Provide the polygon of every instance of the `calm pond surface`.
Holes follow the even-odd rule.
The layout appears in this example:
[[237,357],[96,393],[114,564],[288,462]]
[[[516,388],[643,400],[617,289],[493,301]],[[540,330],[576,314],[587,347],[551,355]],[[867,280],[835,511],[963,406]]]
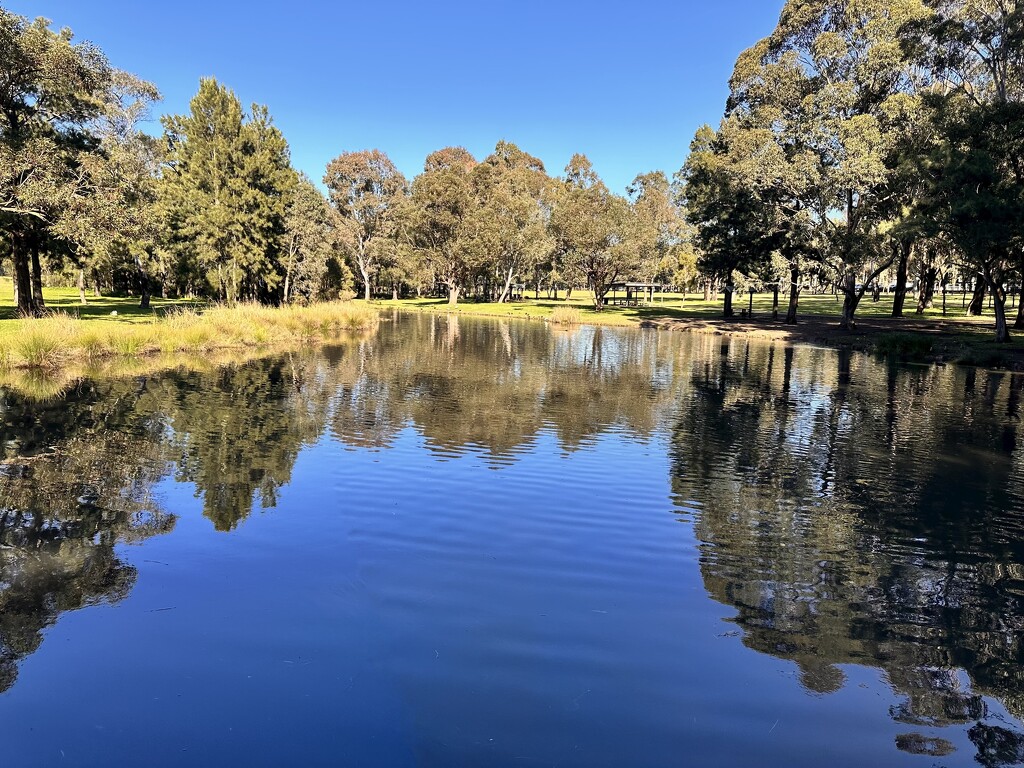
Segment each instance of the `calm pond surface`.
[[972,369],[898,366],[859,354],[657,331],[551,330],[541,325],[420,315],[390,318],[376,335],[332,347],[209,371],[88,381],[45,403],[0,391],[0,738],[4,765],[655,766],[1000,766],[1024,761],[1024,451],[1019,433],[1024,378]]

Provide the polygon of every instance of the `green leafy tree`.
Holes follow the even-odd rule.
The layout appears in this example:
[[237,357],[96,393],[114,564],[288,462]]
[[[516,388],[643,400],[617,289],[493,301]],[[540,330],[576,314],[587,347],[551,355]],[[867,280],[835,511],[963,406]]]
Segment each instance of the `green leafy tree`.
[[407,191],[407,182],[388,157],[378,149],[343,153],[329,163],[324,178],[331,200],[339,214],[346,230],[354,261],[362,279],[365,299],[370,300],[373,279],[382,261],[393,259],[395,250],[395,213]]
[[566,167],[566,176],[556,197],[551,216],[551,226],[562,261],[562,274],[579,274],[593,290],[595,310],[601,310],[611,285],[621,279],[639,274],[642,266],[637,241],[637,217],[628,200],[609,191],[593,169],[589,160],[583,154],[575,154]]
[[548,214],[545,198],[550,181],[540,160],[524,152],[515,145],[502,141],[497,144],[494,152],[473,168],[471,179],[477,202],[468,228],[470,233],[467,248],[488,273],[495,276],[502,286],[498,302],[504,302],[508,296],[514,278],[532,275],[535,268],[551,251],[553,244],[548,228]]
[[995,337],[997,342],[1008,342],[1010,334],[1005,312],[1006,284],[1014,272],[1020,273],[1024,251],[1024,11],[1014,0],[931,0],[933,15],[920,26],[919,48],[921,61],[929,68],[937,85],[923,100],[931,113],[937,137],[921,158],[928,185],[914,207],[918,217],[948,238],[959,248],[992,297],[995,314]]
[[1005,308],[1007,282],[1020,262],[1020,250],[1024,243],[1024,177],[1014,161],[1024,157],[1024,104],[979,105],[959,100],[943,104],[944,117],[940,121],[942,141],[925,162],[931,178],[930,188],[918,203],[918,211],[932,218],[965,255],[970,263],[980,274],[992,296],[996,322],[995,335],[996,342],[1007,342],[1010,337]]
[[344,251],[347,231],[339,215],[307,176],[300,174],[297,186],[288,209],[285,222],[286,226],[282,299],[286,303],[299,299],[306,301],[329,296],[333,298],[351,287],[351,274],[341,255]]
[[460,147],[449,147],[432,153],[426,158],[424,172],[413,180],[411,195],[402,214],[405,235],[425,267],[431,271],[435,279],[447,287],[450,304],[455,306],[470,271],[470,226],[477,204],[473,189],[471,174],[476,162],[468,151]]
[[675,282],[677,276],[683,285],[693,280],[687,269],[693,265],[692,232],[685,221],[682,209],[676,204],[668,178],[662,170],[636,176],[627,189],[636,215],[637,227],[636,245],[638,249],[643,277],[652,281],[662,277]]
[[75,199],[54,230],[74,246],[74,260],[78,266],[80,298],[85,304],[84,273],[117,272],[130,276],[131,286],[139,292],[141,308],[148,308],[152,291],[165,280],[168,267],[166,256],[159,243],[159,215],[157,207],[157,182],[162,149],[159,141],[139,130],[138,123],[147,117],[150,104],[160,97],[154,87],[126,73],[114,72],[112,86],[104,111],[94,124],[94,132],[100,141],[99,150],[82,157],[81,168],[91,181],[91,194]]
[[690,148],[690,154],[680,174],[687,216],[696,230],[695,239],[701,252],[698,264],[701,272],[725,281],[723,315],[730,318],[734,313],[732,303],[734,273],[748,273],[764,265],[775,246],[777,231],[772,225],[769,208],[763,205],[737,168],[737,155],[723,138],[707,125],[697,131]]
[[813,184],[800,195],[811,208],[818,231],[816,253],[820,265],[844,294],[841,326],[852,329],[856,308],[866,289],[897,257],[888,237],[904,203],[898,193],[905,183],[898,172],[900,139],[920,107],[912,63],[902,43],[903,30],[928,16],[923,0],[788,0],[775,32],[741,57],[733,84],[740,92],[733,104],[744,104],[756,127],[772,132],[779,151],[767,154],[797,161]]
[[235,93],[211,78],[202,80],[187,115],[170,116],[163,119],[169,151],[160,186],[160,198],[167,246],[177,256],[179,273],[193,287],[232,302],[243,298],[266,301],[276,298],[283,276],[282,264],[288,203],[296,185],[296,176],[290,165],[288,146],[265,107],[253,104],[248,120]]
[[90,181],[81,168],[82,156],[97,150],[98,142],[89,129],[90,122],[102,112],[114,73],[102,52],[91,43],[73,43],[71,30],[53,31],[47,19],[30,20],[0,8],[0,197],[0,228],[6,236],[13,269],[18,310],[24,315],[37,315],[44,309],[40,257],[43,243],[53,235],[51,228],[63,218],[74,200],[89,193]]

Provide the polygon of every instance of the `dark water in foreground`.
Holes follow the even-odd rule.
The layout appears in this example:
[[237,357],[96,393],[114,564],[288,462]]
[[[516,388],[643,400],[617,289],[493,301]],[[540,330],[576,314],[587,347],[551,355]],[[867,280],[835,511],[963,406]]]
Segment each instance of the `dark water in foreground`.
[[1012,765],[1024,760],[1024,456],[1019,433],[1023,378],[969,369],[895,366],[860,355],[681,334],[605,330],[551,331],[541,326],[417,316],[386,322],[376,337],[306,354],[265,360],[218,371],[87,382],[45,405],[6,391],[0,402],[0,749],[3,765],[698,766]]

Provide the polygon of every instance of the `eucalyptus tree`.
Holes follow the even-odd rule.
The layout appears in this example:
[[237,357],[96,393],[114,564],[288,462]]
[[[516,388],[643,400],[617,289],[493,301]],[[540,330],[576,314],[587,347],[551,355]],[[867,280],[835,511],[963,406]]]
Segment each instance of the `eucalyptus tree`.
[[163,155],[160,141],[139,129],[139,123],[148,117],[150,105],[160,96],[153,86],[127,73],[114,72],[110,91],[103,111],[93,123],[93,132],[100,142],[98,150],[82,157],[80,169],[90,182],[90,194],[76,197],[68,208],[67,213],[52,229],[72,246],[74,261],[78,267],[80,299],[85,304],[85,271],[89,270],[95,277],[102,273],[126,275],[140,296],[140,307],[148,308],[152,291],[166,279],[169,266],[166,252],[161,247],[157,188],[159,168]]
[[273,123],[266,107],[254,104],[247,116],[234,92],[211,78],[201,80],[198,94],[191,100],[189,114],[163,117],[168,152],[160,183],[160,203],[166,247],[176,256],[180,273],[201,290],[232,302],[242,298],[273,301],[279,294],[288,202],[297,182],[286,141]]
[[642,274],[651,281],[662,277],[673,281],[678,271],[683,273],[685,282],[693,278],[685,272],[687,263],[686,255],[694,255],[689,238],[691,233],[685,221],[681,208],[677,205],[668,179],[662,170],[637,175],[626,189],[636,215],[637,229],[636,245],[639,252]]
[[435,279],[446,286],[450,305],[456,305],[461,291],[469,275],[472,252],[470,248],[472,220],[477,206],[471,175],[476,162],[472,155],[462,147],[448,147],[434,152],[427,156],[423,172],[413,180],[410,196],[403,207],[401,218],[404,236],[419,258],[421,264],[433,274]]
[[924,156],[922,165],[930,184],[916,206],[920,215],[931,218],[963,253],[991,295],[995,314],[995,339],[1003,343],[1011,338],[1005,314],[1006,284],[1014,273],[1020,274],[1024,257],[1024,9],[1014,0],[928,0],[934,15],[922,26],[921,49],[938,85],[924,100],[933,117],[938,139]]
[[551,183],[540,160],[508,142],[499,141],[494,152],[474,167],[472,173],[472,184],[477,203],[472,216],[468,248],[482,261],[485,269],[496,276],[502,288],[497,302],[503,303],[509,295],[513,279],[518,276],[532,275],[535,268],[552,250],[553,242],[549,232],[547,199]]
[[734,172],[743,186],[756,196],[766,218],[765,225],[774,236],[772,263],[779,267],[784,261],[789,278],[789,298],[786,323],[795,325],[803,274],[816,252],[819,215],[814,204],[821,182],[821,157],[813,146],[811,130],[813,83],[802,71],[799,55],[792,50],[773,56],[765,39],[739,55],[730,80],[730,94],[720,132],[732,155]]
[[5,236],[12,262],[18,309],[24,315],[40,314],[44,306],[41,290],[40,242],[51,236],[51,227],[64,216],[70,203],[89,192],[90,182],[80,168],[83,156],[98,149],[98,142],[89,129],[89,124],[103,110],[114,72],[103,53],[89,42],[74,43],[71,30],[53,31],[47,19],[29,20],[0,7],[0,196],[0,228]]
[[583,154],[575,154],[566,167],[566,176],[556,196],[551,216],[552,231],[562,259],[564,272],[575,272],[585,279],[593,291],[595,310],[602,310],[607,293],[614,282],[638,273],[641,267],[640,254],[637,245],[637,217],[628,200],[612,193],[594,171],[589,160]]
[[[852,329],[857,305],[868,287],[898,256],[887,235],[901,214],[903,182],[897,170],[901,134],[920,108],[913,68],[901,40],[903,30],[929,16],[923,0],[787,0],[775,31],[742,56],[732,85],[741,92],[737,105],[754,93],[756,106],[762,108],[758,126],[775,134],[775,143],[806,173],[807,186],[797,194],[811,209],[817,232],[816,257],[844,295],[841,326]],[[783,86],[778,94],[756,92],[768,83]]]
[[729,141],[725,133],[717,133],[708,126],[701,126],[691,143],[689,157],[679,175],[682,196],[687,216],[696,231],[695,238],[700,254],[698,264],[701,272],[726,281],[723,315],[730,318],[734,313],[732,305],[732,281],[734,272],[749,273],[766,262],[774,246],[774,235],[769,208],[761,203],[756,193],[748,184],[739,167],[742,155]]
[[354,260],[363,282],[365,299],[370,300],[372,281],[382,261],[394,252],[395,212],[407,192],[407,181],[384,152],[375,149],[342,153],[328,164],[324,178],[331,200],[341,217]]
[[339,215],[320,191],[305,174],[300,174],[295,192],[290,202],[285,221],[284,276],[281,299],[286,303],[298,300],[308,301],[327,296],[336,298],[339,291],[350,287],[351,275],[342,255],[345,249],[345,238],[348,232]]

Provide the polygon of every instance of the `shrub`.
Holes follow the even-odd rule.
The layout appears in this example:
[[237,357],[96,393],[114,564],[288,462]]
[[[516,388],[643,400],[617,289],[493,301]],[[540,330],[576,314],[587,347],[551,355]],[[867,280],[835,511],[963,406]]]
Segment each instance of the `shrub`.
[[874,343],[873,349],[876,354],[903,360],[924,360],[933,352],[934,342],[930,337],[918,334],[898,333],[887,333],[879,336]]
[[556,307],[553,311],[550,317],[550,322],[557,325],[568,326],[580,325],[581,319],[581,314],[580,310],[574,307]]

